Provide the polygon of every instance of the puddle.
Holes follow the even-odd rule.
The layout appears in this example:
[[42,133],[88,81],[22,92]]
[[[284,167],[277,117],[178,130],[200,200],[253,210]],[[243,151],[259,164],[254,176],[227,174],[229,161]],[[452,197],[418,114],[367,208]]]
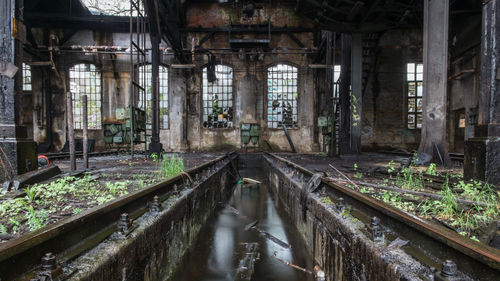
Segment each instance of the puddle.
[[[199,238],[186,262],[179,271],[173,280],[182,281],[214,281],[247,280],[264,281],[268,280],[305,281],[314,280],[311,274],[303,272],[286,265],[281,261],[286,261],[312,271],[314,265],[306,247],[292,223],[287,221],[285,214],[278,211],[272,199],[268,193],[266,183],[262,173],[256,169],[240,170],[241,177],[248,177],[264,182],[259,186],[247,188],[238,186],[228,204],[230,207],[223,208],[214,216],[200,232]],[[237,273],[240,262],[248,254],[248,248],[245,243],[254,243],[258,243],[258,252],[259,258],[255,262],[251,279],[237,279],[243,275]],[[258,220],[258,224],[253,228],[246,231],[244,227],[256,220]],[[262,230],[281,241],[277,243],[267,235],[263,235]],[[284,243],[289,245],[292,247],[284,247]]]

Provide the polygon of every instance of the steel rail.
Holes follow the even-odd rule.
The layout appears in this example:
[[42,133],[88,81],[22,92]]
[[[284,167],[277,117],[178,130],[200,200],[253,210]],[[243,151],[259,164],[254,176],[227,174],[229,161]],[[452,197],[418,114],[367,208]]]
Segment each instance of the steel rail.
[[[57,160],[62,159],[69,158],[69,152],[59,152],[57,153],[48,153],[42,154],[44,153],[39,153],[39,155],[43,155],[47,157],[50,160]],[[114,155],[120,153],[117,151],[104,151],[100,152],[90,152],[88,153],[89,157],[97,156]],[[83,156],[83,152],[77,152],[76,151],[75,156],[80,157],[78,156]]]
[[[422,233],[430,239],[433,239],[481,263],[486,265],[495,270],[500,271],[500,251],[487,245],[472,240],[442,226],[430,222],[391,206],[381,201],[354,190],[333,182],[322,179],[322,183],[327,186],[346,196],[351,198],[360,203],[376,210],[381,213],[406,225],[414,231]],[[311,176],[315,173],[297,164],[274,154],[266,152],[265,154],[294,168],[304,174]]]
[[[65,219],[13,240],[0,244],[0,280],[13,280],[24,274],[33,270],[40,264],[40,258],[46,253],[50,252],[56,254],[60,262],[66,262],[85,251],[92,248],[118,229],[116,223],[122,213],[128,213],[131,219],[135,219],[148,211],[147,205],[156,194],[164,201],[174,189],[174,185],[183,186],[187,181],[186,176],[182,174],[152,185],[144,189],[136,191],[99,206],[87,210],[75,216]],[[225,167],[231,162],[223,160],[234,158],[236,153],[232,152],[201,165],[184,171],[193,178],[206,169],[223,162]],[[218,173],[223,167],[219,167],[212,176]],[[195,184],[190,186],[195,189]]]

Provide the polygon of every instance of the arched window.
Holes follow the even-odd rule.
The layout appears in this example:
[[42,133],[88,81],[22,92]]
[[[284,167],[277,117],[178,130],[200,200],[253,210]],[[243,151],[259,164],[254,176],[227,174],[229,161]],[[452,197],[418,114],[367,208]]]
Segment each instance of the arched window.
[[298,72],[296,67],[283,64],[278,64],[278,65],[268,68],[268,87],[267,120],[268,128],[281,128],[283,124],[289,128],[298,128],[297,117],[297,110],[298,90],[297,86],[298,76]]
[[[147,123],[151,123],[151,119],[152,115],[151,111],[152,109],[152,87],[151,83],[152,69],[152,65],[148,64],[139,67],[139,78],[140,84],[146,91],[145,95],[140,92],[139,97],[139,107],[146,111]],[[169,116],[168,93],[168,69],[163,66],[159,66],[159,98],[160,96],[159,105],[160,129],[169,129],[169,121],[168,114]]]
[[69,78],[70,90],[72,94],[74,129],[82,129],[83,110],[82,97],[83,95],[87,95],[88,107],[88,129],[101,129],[102,124],[101,103],[102,97],[101,74],[94,64],[78,64],[69,69]]
[[233,115],[233,96],[232,89],[233,71],[231,67],[220,65],[215,65],[215,74],[216,80],[212,82],[208,82],[208,73],[207,68],[204,68],[203,73],[203,127],[208,128],[228,128],[232,127]]

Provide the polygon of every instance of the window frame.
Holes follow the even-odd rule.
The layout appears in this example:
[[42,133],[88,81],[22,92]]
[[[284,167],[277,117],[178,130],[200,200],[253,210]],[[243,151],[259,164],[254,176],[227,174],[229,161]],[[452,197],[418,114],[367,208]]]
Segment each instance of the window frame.
[[[296,127],[287,126],[287,130],[299,130],[301,127],[299,115],[299,107],[301,99],[300,95],[301,83],[300,67],[293,63],[286,61],[279,61],[266,66],[264,76],[265,74],[265,109],[264,113],[265,117],[265,125],[267,129],[272,130],[283,130],[283,128],[281,127],[274,128],[269,126],[268,112],[269,106],[269,93],[268,89],[269,85],[268,79],[269,71],[270,69],[279,65],[284,65],[295,68],[297,73],[296,84],[297,89],[296,108],[296,115],[297,123]],[[292,117],[293,120],[293,114]]]
[[[160,93],[159,107],[160,111],[159,113],[160,119],[159,126],[160,130],[170,130],[170,69],[168,65],[164,64],[160,64],[160,78],[161,78],[161,71],[162,68],[166,70],[166,79],[167,83],[166,87],[167,91],[166,93],[167,101],[167,106],[166,108],[168,113],[167,116],[167,127],[165,128],[162,121],[161,114],[161,110],[162,96],[161,92],[162,84],[161,85],[162,78],[160,81],[159,89]],[[134,100],[134,103],[137,102],[137,106],[142,110],[145,110],[147,118],[152,117],[151,114],[148,114],[147,107],[148,109],[147,102],[145,108],[140,107],[141,101],[141,95],[138,95],[142,92],[136,89],[137,99],[138,100]],[[141,68],[144,67],[151,66],[152,71],[152,63],[143,63],[141,64],[136,64],[136,70],[137,79],[140,78]],[[146,79],[147,83],[151,83],[150,79]],[[153,120],[147,119],[147,122],[151,122]],[[142,81],[137,80],[140,85]],[[146,100],[147,98],[147,90],[146,92]],[[145,87],[142,84],[141,87]]]
[[[202,124],[206,121],[204,121],[205,112],[204,99],[204,73],[207,68],[208,70],[208,64],[202,67],[200,76],[201,78],[201,96],[200,100],[201,104],[200,124],[202,129],[211,130],[236,130],[236,122],[235,99],[236,101],[235,92],[234,73],[235,73],[233,65],[222,63],[217,63],[214,67],[221,66],[227,67],[231,69],[231,86],[226,88],[231,88],[231,98],[230,100],[232,105],[231,106],[233,112],[231,121],[233,126],[229,127],[216,128],[210,127],[206,127]],[[207,120],[209,115],[207,111]],[[208,84],[208,77],[207,82]]]
[[[23,62],[22,65],[22,88],[23,92],[31,92],[33,91],[32,74],[32,70],[31,65],[25,62]],[[30,80],[29,83],[25,82],[26,73],[29,72],[29,76]],[[24,87],[28,86],[28,84],[30,88],[29,90]]]
[[[405,117],[405,125],[406,129],[411,130],[421,130],[422,126],[423,108],[423,84],[424,80],[423,62],[414,60],[416,61],[408,61],[405,65],[405,76],[404,74],[405,82],[405,113],[404,111]],[[415,95],[410,97],[410,83],[414,83],[414,89]],[[410,105],[409,107],[410,100],[414,100],[414,105],[415,111],[410,112]],[[414,126],[410,128],[409,117],[412,114],[414,118]],[[422,94],[420,97],[418,94],[418,85],[420,82],[422,85]],[[422,102],[422,109],[418,112],[418,102],[420,99]],[[408,70],[410,64],[414,64],[413,70],[414,72],[410,73]],[[411,73],[415,76],[411,81],[408,77]],[[419,65],[423,66],[422,67],[422,71],[418,72]],[[418,75],[422,75],[422,79],[417,79]],[[420,123],[417,121],[420,115]]]
[[[78,65],[93,65],[99,74],[100,87],[99,96],[100,96],[99,119],[98,125],[96,128],[88,126],[88,130],[102,130],[103,128],[103,82],[102,67],[99,65],[92,62],[82,61],[72,64],[67,70],[67,75],[68,81],[67,83],[69,91],[72,93],[72,102],[73,118],[73,122],[74,130],[83,130],[82,124],[77,128],[76,124],[75,111],[76,106],[75,105],[76,101],[75,100],[75,93],[71,89],[71,69]],[[88,110],[92,113],[90,105],[88,106]],[[88,104],[91,100],[88,96]]]

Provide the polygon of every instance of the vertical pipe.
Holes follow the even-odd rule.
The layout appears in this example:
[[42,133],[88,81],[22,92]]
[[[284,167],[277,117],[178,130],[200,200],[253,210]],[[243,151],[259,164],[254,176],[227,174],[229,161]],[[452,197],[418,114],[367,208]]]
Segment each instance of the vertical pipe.
[[68,91],[66,95],[66,99],[67,103],[66,105],[67,123],[68,130],[67,139],[68,144],[69,142],[70,162],[70,167],[71,171],[77,170],[76,169],[75,144],[74,143],[74,128],[73,119],[72,98],[72,93]]
[[83,165],[84,169],[88,169],[89,168],[88,157],[88,110],[87,95],[82,95],[83,117],[82,123],[83,129]]
[[331,144],[330,150],[332,151],[332,155],[336,155],[338,154],[337,149],[337,113],[338,109],[337,105],[338,91],[338,86],[334,85],[337,81],[334,80],[335,78],[336,52],[336,38],[337,36],[335,31],[333,34],[333,57],[332,55],[333,61],[333,70],[331,79],[333,84],[332,83],[333,88],[332,95],[332,120],[331,124],[332,128],[331,135]]
[[158,153],[161,152],[161,145],[159,137],[159,62],[160,58],[159,56],[160,52],[159,49],[160,39],[158,34],[150,34],[151,38],[152,50],[152,71],[151,75],[152,95],[152,136],[150,148],[150,151]]
[[351,87],[352,91],[351,96],[351,106],[350,141],[351,153],[357,154],[361,153],[361,136],[362,104],[362,87],[363,81],[362,76],[363,72],[362,67],[363,54],[362,41],[362,35],[358,33],[356,34],[352,34],[351,57]]
[[131,126],[130,137],[131,153],[131,157],[133,160],[134,154],[133,139],[133,135],[132,131],[133,127],[132,123],[133,109],[135,102],[134,87],[133,83],[134,79],[134,68],[133,45],[133,2],[131,2],[135,0],[130,0],[130,18],[129,22],[130,32],[130,76],[130,99],[129,103]]
[[350,92],[351,80],[351,65],[350,67],[351,59],[351,34],[342,34],[341,41],[342,54],[341,57],[341,70],[339,90],[340,114],[339,144],[339,154],[347,154],[351,153],[350,136],[350,128],[351,106],[350,102],[351,98]]
[[44,87],[45,109],[45,119],[46,141],[47,145],[48,143],[49,151],[52,146],[53,139],[52,128],[52,109],[51,111],[52,106],[51,93],[51,71],[46,71],[45,68],[42,72],[45,87]]

